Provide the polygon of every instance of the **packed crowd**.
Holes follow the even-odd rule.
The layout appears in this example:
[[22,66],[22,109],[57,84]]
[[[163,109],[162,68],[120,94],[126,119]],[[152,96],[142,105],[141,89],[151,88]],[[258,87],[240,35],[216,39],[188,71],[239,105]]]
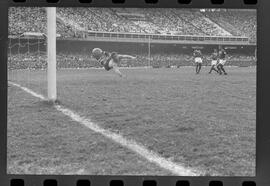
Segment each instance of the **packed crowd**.
[[196,10],[192,10],[190,11],[186,10],[182,10],[174,9],[173,11],[181,18],[185,21],[186,24],[189,24],[188,23],[195,27],[196,29],[201,31],[201,35],[220,36],[229,36],[232,34],[226,30],[215,23],[203,15],[200,11]]
[[[185,10],[187,9],[130,9],[124,8],[120,9],[114,8],[57,8],[57,31],[60,36],[66,38],[83,37],[87,31],[117,32],[140,33],[172,34],[191,35],[229,36],[231,35],[239,36],[247,36],[256,39],[256,12],[247,10],[237,11],[233,10],[211,11],[202,12],[197,9]],[[9,9],[9,31],[10,35],[18,35],[27,32],[46,32],[46,12],[44,8],[37,8],[17,7]],[[136,19],[131,19],[126,15],[131,15],[136,13],[141,15]]]
[[14,8],[9,8],[9,15],[8,13],[9,19],[9,34],[12,35],[18,35],[22,34],[26,32],[40,32],[45,33],[46,31],[46,13],[44,8],[18,7]]
[[[47,68],[47,59],[46,55],[39,55],[36,53],[27,53],[23,54],[13,54],[8,56],[8,69],[10,70],[27,69],[32,70],[41,69],[43,70]],[[73,54],[73,55],[61,53],[57,55],[57,68],[84,68],[99,67],[99,65],[96,60],[95,60],[90,56],[79,54]]]
[[125,19],[118,16],[117,15],[112,9],[98,8],[59,8],[58,10],[57,8],[57,13],[58,17],[64,21],[67,25],[69,25],[73,26],[74,30],[86,30],[93,31],[114,32],[143,32],[142,28],[141,28],[135,24]]
[[[120,66],[125,67],[130,67],[151,66],[156,68],[178,66],[176,67],[185,66],[192,66],[194,61],[192,55],[193,54],[152,54],[149,59],[149,54],[138,54],[140,55],[132,54],[138,58],[135,60],[122,60]],[[23,54],[13,54],[8,57],[8,70],[21,69],[27,69],[31,70],[42,69],[46,69],[47,67],[46,55],[38,55],[38,53],[27,53]],[[57,56],[57,68],[83,68],[102,67],[96,60],[89,55],[83,54],[78,54],[59,53]],[[228,61],[226,65],[239,66],[244,66],[242,65],[251,66],[256,65],[256,59],[253,57],[255,56],[239,54],[228,55]],[[210,65],[211,61],[210,54],[205,55],[203,66],[204,65]]]
[[47,67],[47,59],[45,55],[39,55],[36,53],[26,53],[22,54],[13,54],[8,56],[8,69],[11,70],[32,69],[46,69]]
[[246,10],[242,11],[236,10],[228,10],[222,9],[224,10],[214,11],[208,11],[204,13],[204,15],[218,24],[223,27],[227,30],[230,30],[233,35],[240,36],[245,36],[249,37],[254,41],[256,40],[257,26],[256,16],[256,12],[254,11]]

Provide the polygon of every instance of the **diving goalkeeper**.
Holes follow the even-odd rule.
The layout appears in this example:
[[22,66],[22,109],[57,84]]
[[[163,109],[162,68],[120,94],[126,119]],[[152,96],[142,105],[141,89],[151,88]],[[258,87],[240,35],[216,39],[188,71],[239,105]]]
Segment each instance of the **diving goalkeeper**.
[[118,65],[119,65],[121,60],[124,59],[135,59],[137,58],[129,55],[127,55],[117,54],[116,52],[108,53],[110,52],[103,51],[99,48],[94,48],[92,51],[92,55],[104,68],[104,69],[108,71],[111,70],[111,69],[121,77],[123,76],[119,69]]

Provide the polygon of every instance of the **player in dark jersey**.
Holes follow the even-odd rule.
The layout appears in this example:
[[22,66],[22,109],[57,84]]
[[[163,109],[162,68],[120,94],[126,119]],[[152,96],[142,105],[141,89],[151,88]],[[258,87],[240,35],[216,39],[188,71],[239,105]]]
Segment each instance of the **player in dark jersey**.
[[115,52],[110,53],[105,51],[103,51],[99,48],[95,48],[92,50],[92,54],[95,59],[104,67],[104,69],[108,71],[112,69],[115,72],[121,77],[123,76],[119,69],[118,65],[122,59],[135,59],[137,58],[129,55],[124,55],[118,54]]
[[220,72],[215,68],[217,65],[218,58],[218,54],[217,49],[214,49],[214,51],[211,56],[211,68],[209,72],[209,75],[212,71],[212,70],[216,71],[218,73]]
[[222,71],[224,75],[227,75],[226,70],[225,72],[224,66],[226,62],[226,56],[227,54],[225,50],[221,47],[220,46],[220,50],[218,56],[218,63],[217,67],[220,75],[222,75]]
[[203,62],[202,59],[202,54],[200,50],[195,50],[193,53],[194,60],[195,62],[196,70],[196,74],[200,74],[199,73],[201,69],[202,63]]

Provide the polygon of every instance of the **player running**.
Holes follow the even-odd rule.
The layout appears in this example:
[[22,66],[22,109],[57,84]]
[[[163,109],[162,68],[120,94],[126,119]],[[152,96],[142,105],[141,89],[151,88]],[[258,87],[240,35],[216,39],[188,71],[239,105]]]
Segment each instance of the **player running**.
[[227,54],[225,50],[221,47],[220,46],[220,50],[218,54],[218,60],[219,58],[217,68],[219,72],[219,73],[221,76],[223,71],[224,75],[227,75],[226,70],[225,72],[224,66],[226,62],[226,54]]
[[211,68],[209,72],[210,75],[213,69],[215,71],[218,73],[220,72],[215,68],[217,65],[218,58],[218,54],[217,49],[214,49],[214,51],[211,56]]
[[202,59],[202,54],[200,50],[195,50],[193,53],[194,58],[196,67],[196,74],[200,74],[198,73],[200,72],[203,60]]
[[104,69],[108,71],[112,69],[116,73],[121,77],[123,76],[119,69],[118,65],[122,59],[135,59],[137,58],[129,55],[124,55],[118,54],[115,52],[110,53],[105,51],[103,51],[99,48],[94,48],[92,51],[92,55],[104,68]]

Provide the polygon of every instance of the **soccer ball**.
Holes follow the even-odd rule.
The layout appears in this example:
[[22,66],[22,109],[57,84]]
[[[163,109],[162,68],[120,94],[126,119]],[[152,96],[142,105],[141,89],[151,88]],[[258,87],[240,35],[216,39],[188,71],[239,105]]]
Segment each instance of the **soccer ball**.
[[101,58],[99,57],[101,57],[103,52],[102,51],[100,48],[94,48],[92,51],[92,53],[93,57],[97,59],[97,60]]

